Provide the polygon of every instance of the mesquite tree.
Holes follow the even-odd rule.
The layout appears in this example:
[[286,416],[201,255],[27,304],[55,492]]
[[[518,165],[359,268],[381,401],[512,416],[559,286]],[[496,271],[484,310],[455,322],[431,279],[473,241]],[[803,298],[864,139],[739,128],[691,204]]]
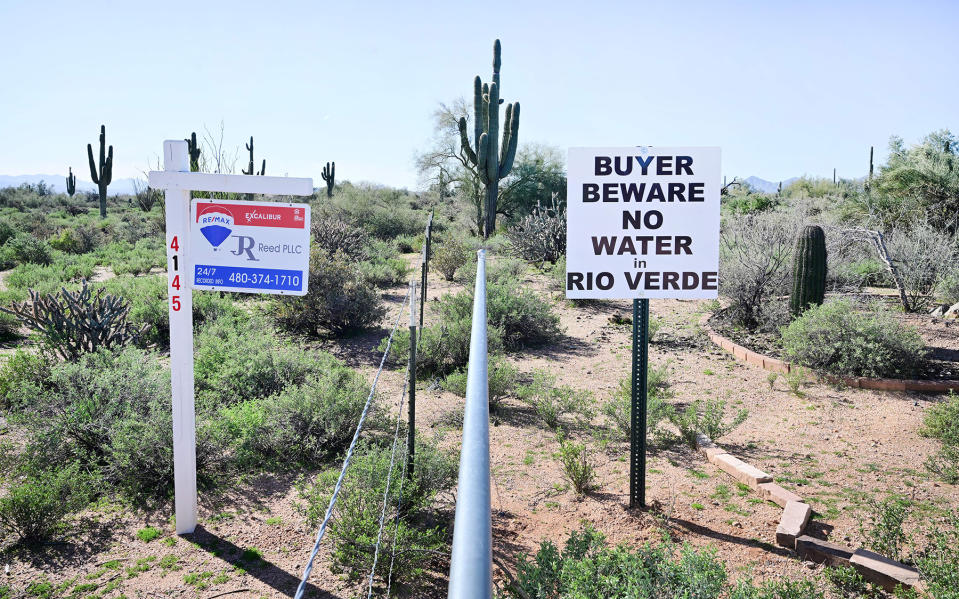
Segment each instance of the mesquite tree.
[[510,173],[516,153],[520,112],[520,102],[511,103],[506,106],[502,145],[499,139],[499,104],[503,102],[500,98],[500,85],[501,45],[498,39],[494,41],[494,53],[492,82],[484,84],[478,74],[474,80],[474,134],[472,146],[468,137],[466,118],[461,118],[458,124],[462,146],[470,161],[475,168],[485,188],[485,208],[484,238],[488,238],[495,229],[499,181]]
[[100,215],[102,219],[106,217],[106,209],[107,189],[112,180],[113,148],[110,144],[108,153],[106,152],[105,131],[105,126],[101,124],[101,132],[99,138],[99,172],[93,154],[92,145],[88,143],[88,157],[92,181],[98,186]]

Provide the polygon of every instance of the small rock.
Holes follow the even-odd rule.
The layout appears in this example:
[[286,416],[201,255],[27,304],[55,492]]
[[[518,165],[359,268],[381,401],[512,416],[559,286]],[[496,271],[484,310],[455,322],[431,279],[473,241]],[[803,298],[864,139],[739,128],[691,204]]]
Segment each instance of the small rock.
[[817,567],[816,566],[815,562],[808,560],[803,562],[804,565],[809,569],[814,569]]

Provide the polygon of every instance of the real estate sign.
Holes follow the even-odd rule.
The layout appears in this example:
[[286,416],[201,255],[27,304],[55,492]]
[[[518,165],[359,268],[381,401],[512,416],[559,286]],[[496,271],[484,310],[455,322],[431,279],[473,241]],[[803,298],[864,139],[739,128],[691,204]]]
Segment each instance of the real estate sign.
[[679,298],[684,299],[717,298],[718,286],[720,199],[720,149],[715,147],[620,147],[616,148],[570,148],[568,161],[566,294],[568,298],[619,299]]
[[307,291],[310,239],[310,209],[309,204],[193,199],[191,209],[191,236],[194,241],[189,257],[193,288],[253,293],[304,295]]

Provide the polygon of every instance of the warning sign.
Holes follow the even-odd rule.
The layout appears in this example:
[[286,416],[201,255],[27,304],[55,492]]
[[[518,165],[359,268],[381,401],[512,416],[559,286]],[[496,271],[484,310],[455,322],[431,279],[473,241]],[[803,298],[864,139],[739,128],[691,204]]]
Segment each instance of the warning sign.
[[307,292],[310,239],[310,208],[308,204],[298,204],[259,202],[230,202],[202,199],[192,199],[190,264],[193,288],[240,292],[303,295]]
[[718,288],[720,202],[720,149],[716,147],[629,147],[625,148],[570,148],[568,160],[568,201],[566,294],[568,298],[620,299],[665,298],[696,299],[717,297]]

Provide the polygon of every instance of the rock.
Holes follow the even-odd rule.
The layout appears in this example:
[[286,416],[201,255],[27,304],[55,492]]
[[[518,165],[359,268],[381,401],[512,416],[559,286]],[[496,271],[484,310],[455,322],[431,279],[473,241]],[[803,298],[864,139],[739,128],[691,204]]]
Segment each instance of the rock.
[[897,585],[912,587],[919,583],[920,576],[918,571],[899,562],[862,548],[858,548],[850,559],[850,564],[861,574],[866,581],[881,586],[887,591],[892,592]]
[[772,482],[771,476],[729,454],[725,454],[716,455],[712,460],[714,464],[734,477],[754,489],[758,489],[759,483]]
[[959,319],[959,302],[953,305],[944,313],[943,318],[952,320],[953,319]]
[[795,549],[796,539],[803,534],[811,515],[812,510],[808,504],[795,501],[790,501],[786,505],[776,531],[776,540],[778,545],[791,549]]
[[935,318],[942,318],[947,310],[948,310],[949,306],[945,305],[939,305],[931,311],[930,315]]

